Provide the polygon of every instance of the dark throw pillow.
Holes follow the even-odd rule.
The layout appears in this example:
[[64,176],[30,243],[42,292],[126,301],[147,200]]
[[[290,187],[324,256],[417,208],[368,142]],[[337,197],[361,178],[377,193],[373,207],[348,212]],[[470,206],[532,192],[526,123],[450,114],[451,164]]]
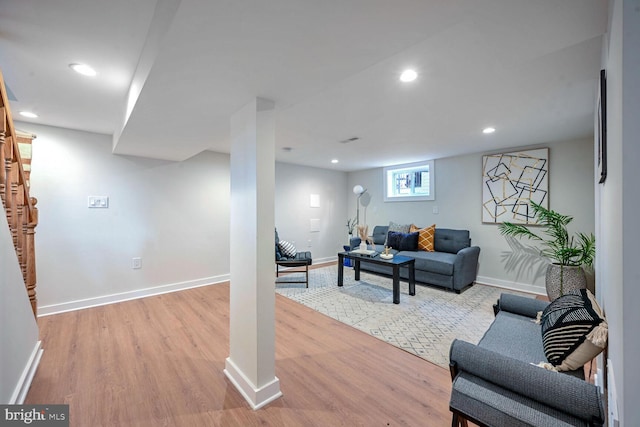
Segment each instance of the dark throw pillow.
[[549,362],[559,371],[565,371],[579,369],[603,350],[607,343],[608,327],[600,308],[591,292],[585,289],[573,290],[551,302],[542,313],[541,317],[542,335],[545,354]]
[[387,238],[387,245],[394,249],[401,251],[416,251],[418,248],[418,240],[419,234],[418,232],[410,233],[404,233],[400,232],[390,231]]

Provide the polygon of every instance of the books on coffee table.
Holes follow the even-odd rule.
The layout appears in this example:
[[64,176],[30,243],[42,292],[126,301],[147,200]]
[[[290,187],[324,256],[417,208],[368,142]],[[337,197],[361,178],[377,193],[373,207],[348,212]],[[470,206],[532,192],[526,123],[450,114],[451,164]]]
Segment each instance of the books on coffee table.
[[369,257],[374,257],[379,253],[374,250],[366,250],[356,249],[351,251],[348,253],[355,254],[356,254]]

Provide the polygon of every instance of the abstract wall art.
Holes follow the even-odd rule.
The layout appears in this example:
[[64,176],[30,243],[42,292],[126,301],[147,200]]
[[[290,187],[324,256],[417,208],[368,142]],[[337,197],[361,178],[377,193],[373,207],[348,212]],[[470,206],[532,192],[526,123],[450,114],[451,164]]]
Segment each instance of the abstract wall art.
[[549,148],[537,149],[487,155],[483,155],[482,171],[483,175],[482,184],[482,223],[495,223],[510,222],[520,224],[536,224],[536,219],[531,208],[530,201],[533,201],[548,209],[548,190]]

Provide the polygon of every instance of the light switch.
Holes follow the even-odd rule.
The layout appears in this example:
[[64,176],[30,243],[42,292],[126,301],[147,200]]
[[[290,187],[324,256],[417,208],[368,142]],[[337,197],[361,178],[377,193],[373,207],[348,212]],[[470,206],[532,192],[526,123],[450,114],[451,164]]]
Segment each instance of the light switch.
[[109,206],[109,200],[108,196],[89,196],[88,199],[88,207],[91,208],[108,208]]

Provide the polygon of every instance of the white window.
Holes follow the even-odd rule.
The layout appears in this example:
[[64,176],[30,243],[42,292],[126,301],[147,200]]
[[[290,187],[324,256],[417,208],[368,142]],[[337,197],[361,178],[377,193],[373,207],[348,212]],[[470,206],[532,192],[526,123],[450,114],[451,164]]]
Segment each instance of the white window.
[[384,202],[397,201],[412,201],[435,200],[434,185],[434,160],[429,161],[392,166],[384,168],[384,186],[385,190],[384,197]]

